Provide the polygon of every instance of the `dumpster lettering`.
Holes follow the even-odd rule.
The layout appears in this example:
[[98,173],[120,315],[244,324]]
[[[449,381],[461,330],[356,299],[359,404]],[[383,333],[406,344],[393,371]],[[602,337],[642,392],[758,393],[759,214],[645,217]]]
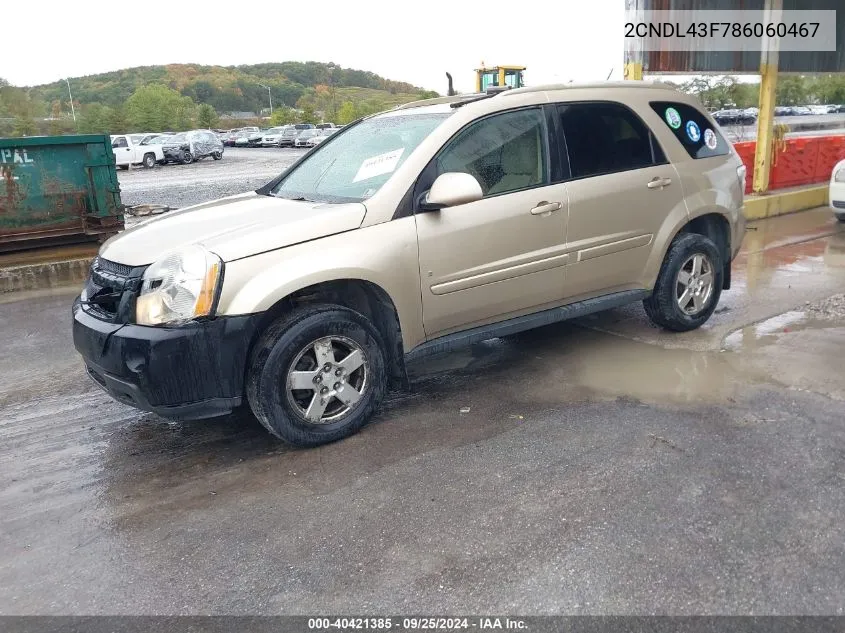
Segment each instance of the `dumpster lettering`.
[[0,164],[29,164],[34,162],[34,159],[28,157],[27,150],[25,149],[20,149],[7,148],[3,149],[0,149]]

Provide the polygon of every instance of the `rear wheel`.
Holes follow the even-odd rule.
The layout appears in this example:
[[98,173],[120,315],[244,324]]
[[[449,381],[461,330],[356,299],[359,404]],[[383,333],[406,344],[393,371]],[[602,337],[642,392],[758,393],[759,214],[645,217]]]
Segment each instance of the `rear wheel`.
[[719,300],[723,283],[723,263],[718,249],[712,240],[703,235],[690,233],[677,237],[671,245],[665,257],[652,294],[643,302],[645,310],[653,323],[668,330],[681,332],[698,328],[710,318]]
[[148,153],[144,155],[143,162],[143,166],[146,168],[154,168],[157,163],[154,153]]
[[259,340],[252,354],[247,381],[247,396],[252,411],[264,427],[274,435],[296,446],[314,446],[338,440],[354,433],[370,418],[380,403],[386,389],[385,354],[381,336],[369,320],[361,314],[338,305],[314,305],[298,308],[271,325]]
[[221,151],[215,151],[212,155],[213,159],[216,160],[221,160],[223,156],[223,152]]

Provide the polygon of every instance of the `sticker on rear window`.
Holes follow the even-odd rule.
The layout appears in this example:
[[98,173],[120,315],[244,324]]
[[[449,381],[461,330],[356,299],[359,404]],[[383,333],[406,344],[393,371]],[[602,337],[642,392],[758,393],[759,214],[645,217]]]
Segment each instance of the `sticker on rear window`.
[[701,139],[701,134],[699,126],[693,121],[688,121],[686,125],[686,132],[688,137],[692,142],[696,143]]
[[676,109],[672,107],[668,107],[665,111],[665,119],[667,123],[672,129],[676,129],[680,128],[682,121],[681,117],[679,113]]
[[716,135],[713,130],[708,128],[709,129],[705,129],[703,137],[705,145],[711,150],[715,150],[717,146],[718,140]]
[[357,182],[368,179],[394,171],[404,151],[404,148],[400,148],[364,160],[354,178],[352,182]]

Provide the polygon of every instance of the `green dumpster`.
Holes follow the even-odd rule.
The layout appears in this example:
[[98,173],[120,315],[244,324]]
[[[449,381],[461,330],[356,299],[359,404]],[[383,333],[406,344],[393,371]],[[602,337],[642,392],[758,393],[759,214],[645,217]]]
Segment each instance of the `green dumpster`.
[[0,252],[35,247],[48,244],[97,239],[102,240],[123,228],[123,209],[114,158],[109,137],[105,135],[76,135],[55,137],[0,138]]

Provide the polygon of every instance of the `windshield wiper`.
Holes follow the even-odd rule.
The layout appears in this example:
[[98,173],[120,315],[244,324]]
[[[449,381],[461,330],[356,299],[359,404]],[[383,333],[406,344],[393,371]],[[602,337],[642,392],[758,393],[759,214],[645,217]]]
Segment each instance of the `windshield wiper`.
[[290,197],[284,196],[275,195],[275,197],[280,197],[278,198],[294,201],[307,201],[312,202],[312,200],[310,200],[303,196]]

